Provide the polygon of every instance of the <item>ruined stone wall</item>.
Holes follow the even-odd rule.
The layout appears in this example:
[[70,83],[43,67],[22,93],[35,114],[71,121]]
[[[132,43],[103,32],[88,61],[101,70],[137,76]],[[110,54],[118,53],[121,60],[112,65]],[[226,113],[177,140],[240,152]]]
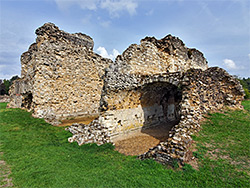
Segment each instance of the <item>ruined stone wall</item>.
[[[244,97],[244,90],[238,81],[221,68],[213,67],[203,71],[200,69],[191,69],[186,72],[167,73],[142,77],[137,76],[137,88],[134,83],[129,86],[125,84],[126,89],[107,91],[102,94],[102,112],[100,117],[96,120],[101,126],[106,128],[106,135],[107,139],[103,143],[112,141],[118,135],[122,136],[124,132],[146,128],[162,123],[172,127],[169,133],[169,137],[166,141],[161,143],[147,152],[139,156],[140,159],[152,158],[164,164],[171,163],[174,159],[178,159],[181,163],[187,160],[188,148],[192,140],[191,135],[200,129],[200,121],[203,115],[210,111],[221,109],[225,105],[235,108],[242,108],[241,103]],[[76,132],[74,137],[77,142],[83,144],[86,139],[86,135],[82,134],[81,131],[77,131],[74,126],[72,127]],[[166,104],[168,108],[163,109],[162,101],[164,95],[171,96],[171,90],[174,94],[174,104],[170,99]],[[87,128],[91,125],[81,125],[79,129]],[[175,118],[171,119],[171,111],[175,114]],[[95,142],[89,137],[87,142]],[[170,114],[168,107],[172,105],[176,108],[170,108]],[[174,124],[170,123],[172,120]]]
[[10,107],[24,108],[33,111],[33,116],[43,118],[56,126],[62,119],[98,115],[98,118],[87,125],[81,124],[73,124],[68,130],[74,134],[68,141],[77,141],[79,145],[94,142],[100,144],[112,141],[114,137],[122,134],[127,131],[146,128],[160,124],[164,124],[172,127],[167,140],[138,157],[142,159],[152,158],[162,163],[170,163],[174,158],[184,162],[187,156],[188,147],[191,142],[191,134],[199,130],[202,115],[209,111],[219,109],[226,105],[237,108],[241,108],[241,101],[243,100],[244,92],[239,82],[222,69],[216,67],[208,68],[207,62],[202,53],[195,49],[187,48],[179,38],[168,35],[162,39],[158,40],[153,37],[142,39],[139,45],[133,44],[127,49],[113,62],[98,55],[93,52],[94,43],[91,37],[80,33],[70,34],[63,31],[50,22],[36,30],[37,38],[35,43],[21,57],[22,70],[21,79],[16,80],[10,89]]
[[133,75],[144,76],[168,72],[185,71],[190,68],[199,68],[205,70],[207,67],[207,61],[199,51],[187,48],[181,40],[176,37],[169,35],[159,41],[152,37],[147,37],[141,41],[141,45],[131,45],[120,57],[119,55],[114,63],[110,60],[101,57],[93,52],[93,47],[94,43],[91,37],[80,33],[72,34],[67,33],[61,30],[52,23],[47,23],[36,30],[37,37],[35,43],[30,46],[28,51],[22,54],[21,59],[22,71],[20,80],[15,82],[10,92],[11,96],[11,100],[9,107],[25,108],[33,111],[33,116],[43,118],[54,125],[59,124],[59,120],[77,117],[97,115],[103,87],[103,82],[102,77],[107,66],[105,77],[105,90],[111,87],[108,91],[112,92],[116,88],[121,89],[134,83],[137,88],[136,79]]
[[[61,30],[53,24],[47,23],[36,30],[37,38],[35,43],[31,45],[28,51],[21,56],[22,71],[21,75],[22,79],[14,85],[11,91],[12,100],[8,107],[23,107],[30,106],[30,109],[34,111],[33,116],[43,118],[55,125],[59,124],[59,120],[70,118],[86,116],[98,114],[99,103],[101,96],[101,91],[103,86],[103,82],[101,78],[104,73],[104,69],[112,63],[112,61],[101,57],[93,52],[93,47],[94,43],[91,37],[80,33],[72,34],[67,33]],[[18,85],[22,85],[22,88],[30,88],[17,92],[15,88]],[[29,96],[33,100],[25,100],[25,96]],[[29,101],[32,104],[24,104]]]
[[170,35],[168,35],[162,39],[158,40],[153,37],[147,37],[141,40],[141,45],[132,44],[125,50],[121,56],[118,56],[114,64],[110,68],[112,73],[112,69],[116,69],[118,72],[118,74],[133,75],[131,74],[147,75],[163,73],[168,72],[182,72],[187,70],[191,68],[198,68],[203,70],[208,69],[207,62],[202,53],[195,49],[191,49],[186,47],[184,43],[177,37]]
[[[115,91],[104,91],[102,98],[102,113],[98,120],[99,124],[107,128],[108,141],[112,140],[117,136],[122,136],[124,132],[146,128],[162,123],[168,126],[173,126],[169,132],[169,137],[166,141],[161,143],[147,152],[139,156],[140,159],[152,158],[164,164],[171,163],[174,159],[178,159],[181,163],[188,159],[188,149],[192,140],[191,135],[200,129],[200,121],[203,115],[210,111],[218,110],[226,106],[237,108],[242,108],[241,103],[244,97],[244,90],[238,81],[221,68],[216,67],[212,67],[203,71],[200,69],[191,69],[186,72],[169,73],[147,76],[132,77],[135,81],[134,84],[124,84],[123,89],[113,88]],[[172,90],[175,96],[179,96],[174,99],[174,103],[168,100],[167,107],[164,109],[161,101],[164,99],[164,95],[170,96]],[[172,105],[176,108],[171,108],[176,118],[171,119],[168,107]],[[82,141],[85,135],[78,134],[78,143]],[[166,117],[173,121],[173,124],[166,120]],[[86,124],[82,127],[88,127]]]
[[28,98],[31,98],[30,93],[31,95],[32,87],[31,82],[28,82],[27,79],[16,79],[18,80],[14,80],[13,84],[11,86],[9,91],[10,97],[10,101],[8,105],[8,107],[14,108],[18,108],[27,107],[26,109],[30,110],[31,108],[32,101]]
[[[202,53],[197,50],[188,48],[185,45],[179,38],[168,35],[162,39],[158,40],[153,37],[147,37],[141,40],[141,45],[133,44],[124,51],[123,54],[117,57],[115,62],[106,69],[104,80],[104,87],[102,92],[102,96],[100,104],[100,110],[102,114],[101,122],[112,129],[111,134],[114,135],[124,132],[136,129],[145,128],[149,126],[156,125],[168,121],[178,121],[179,117],[179,102],[181,97],[178,90],[179,84],[182,74],[191,68],[198,68],[205,71],[208,67],[207,62]],[[170,99],[170,95],[179,97]]]
[[102,105],[101,108],[102,113],[101,114],[100,121],[108,127],[110,128],[110,132],[112,136],[114,136],[125,133],[128,131],[140,129],[158,125],[163,123],[171,125],[175,122],[179,121],[180,117],[180,112],[181,90],[179,90],[178,85],[180,84],[181,78],[182,73],[164,73],[166,74],[148,76],[146,77],[137,77],[137,88],[134,84],[132,88],[130,88],[106,92],[103,96],[101,102]]
[[184,74],[183,80],[181,84],[183,89],[182,90],[181,113],[181,119],[179,123],[173,127],[169,133],[169,137],[167,141],[161,143],[144,154],[140,155],[139,158],[143,159],[148,158],[152,158],[162,163],[169,163],[174,159],[178,159],[181,163],[187,159],[188,148],[192,140],[190,136],[195,132],[197,132],[200,128],[200,120],[202,119],[202,115],[210,111],[221,109],[225,105],[236,108],[242,108],[241,103],[244,97],[244,91],[238,80],[237,80],[230,75],[224,70],[215,66],[204,71],[197,69],[192,69],[188,71]]
[[[225,104],[239,107],[243,96],[242,89],[238,82],[222,69],[216,68],[207,68],[207,62],[202,53],[194,49],[187,48],[182,41],[170,35],[160,40],[147,37],[143,39],[141,45],[131,45],[122,55],[117,57],[116,61],[107,68],[104,77],[104,85],[100,105],[101,116],[99,118],[99,123],[107,128],[110,134],[112,139],[127,132],[163,124],[170,127],[183,126],[184,130],[189,129],[195,132],[199,127],[199,121],[203,114],[210,110],[221,108]],[[166,54],[162,61],[154,61],[154,55],[159,56],[159,54]],[[180,68],[178,72],[174,71],[178,69],[170,69],[168,62],[172,61],[176,66]],[[158,68],[166,65],[168,72]],[[175,129],[171,133],[170,138],[174,137]],[[177,149],[177,153],[172,157],[180,156]],[[188,133],[188,140],[191,134]],[[195,121],[192,125],[191,121]],[[142,57],[147,59],[140,59]]]
[[65,130],[70,132],[74,135],[73,136],[68,138],[68,141],[71,143],[75,141],[80,145],[90,143],[96,143],[97,145],[101,145],[105,143],[109,143],[111,142],[110,135],[108,128],[102,124],[97,120],[93,120],[92,122],[87,125],[80,123],[81,124],[75,123],[71,125],[72,126],[66,128]]
[[7,95],[0,95],[0,102],[5,102],[3,103],[8,102],[10,101],[10,97]]

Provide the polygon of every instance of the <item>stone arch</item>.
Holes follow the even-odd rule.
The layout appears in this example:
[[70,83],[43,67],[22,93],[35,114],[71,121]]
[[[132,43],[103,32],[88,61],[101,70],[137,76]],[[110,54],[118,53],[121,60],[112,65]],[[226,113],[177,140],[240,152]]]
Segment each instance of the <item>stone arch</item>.
[[170,83],[164,82],[155,82],[148,84],[144,85],[142,89],[141,90],[142,94],[140,99],[142,108],[144,112],[144,125],[145,127],[149,126],[153,126],[158,124],[160,123],[177,124],[180,120],[180,104],[182,97],[182,93],[181,89],[174,85]]
[[174,125],[178,124],[180,120],[180,113],[181,111],[180,104],[182,97],[182,91],[179,86],[178,88],[179,82],[178,80],[172,80],[165,77],[160,77],[154,78],[150,77],[143,80],[144,84],[140,85],[135,88],[121,90],[114,92],[109,92],[105,97],[106,110],[102,112],[101,119],[102,123],[108,127],[109,127],[111,133],[111,137],[121,137],[124,133],[126,134],[132,131],[139,130],[147,134],[149,128],[157,128],[158,125],[163,126],[164,130],[162,130],[165,137],[168,136],[168,132],[172,127]]
[[181,112],[181,107],[180,103],[182,99],[182,90],[176,86],[170,83],[166,82],[154,82],[149,84],[144,85],[141,91],[142,92],[141,99],[140,99],[143,112],[144,122],[141,131],[143,133],[149,134],[149,135],[161,140],[161,141],[165,141],[168,137],[170,131],[172,127],[180,122]]

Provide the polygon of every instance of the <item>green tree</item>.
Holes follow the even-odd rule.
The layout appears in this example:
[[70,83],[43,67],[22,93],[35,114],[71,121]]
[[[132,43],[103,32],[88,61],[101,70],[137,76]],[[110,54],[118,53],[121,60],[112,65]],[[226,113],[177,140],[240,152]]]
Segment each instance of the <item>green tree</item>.
[[246,78],[248,79],[244,78],[242,79],[245,84],[245,86],[250,92],[250,78]]
[[5,79],[4,78],[3,83],[5,87],[5,94],[7,94],[8,95],[10,84],[11,86],[10,81],[10,80]]
[[3,82],[4,81],[0,79],[0,95],[4,95],[6,93],[5,86]]
[[13,76],[9,81],[8,79],[0,80],[0,95],[8,94],[7,95],[9,94],[9,89],[12,84],[13,84],[14,80],[18,79],[19,78],[16,74],[16,76]]
[[11,86],[13,84],[14,80],[15,80],[19,79],[19,76],[17,75],[15,76],[13,76],[10,80]]
[[243,88],[245,92],[245,97],[243,98],[248,99],[250,98],[250,93],[248,89],[247,88]]
[[238,79],[240,82],[245,92],[245,99],[249,99],[250,97],[250,91],[249,93],[250,89],[250,78],[245,78],[241,79],[239,77]]

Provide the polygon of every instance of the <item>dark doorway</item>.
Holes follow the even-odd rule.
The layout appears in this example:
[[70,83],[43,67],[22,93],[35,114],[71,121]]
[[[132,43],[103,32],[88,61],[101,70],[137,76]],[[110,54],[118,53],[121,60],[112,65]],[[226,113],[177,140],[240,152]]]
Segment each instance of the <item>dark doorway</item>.
[[21,107],[23,107],[29,110],[31,109],[32,101],[33,98],[32,93],[27,93],[23,95],[23,98]]
[[182,92],[178,87],[168,83],[161,82],[158,82],[154,83],[145,85],[142,89],[141,103],[144,113],[144,124],[143,128],[148,128],[153,127],[159,125],[163,125],[168,127],[172,127],[174,125],[179,123],[180,119],[180,102],[182,98]]
[[168,83],[162,82],[154,82],[156,83],[147,84],[143,86],[140,90],[142,94],[140,100],[144,115],[144,121],[143,126],[141,130],[133,133],[128,134],[125,138],[116,142],[116,150],[127,155],[138,155],[143,153],[147,151],[152,147],[156,146],[161,142],[166,141],[169,135],[170,129],[175,125],[179,123],[180,119],[180,113],[181,109],[180,107],[180,103],[182,99],[182,91],[178,87]]

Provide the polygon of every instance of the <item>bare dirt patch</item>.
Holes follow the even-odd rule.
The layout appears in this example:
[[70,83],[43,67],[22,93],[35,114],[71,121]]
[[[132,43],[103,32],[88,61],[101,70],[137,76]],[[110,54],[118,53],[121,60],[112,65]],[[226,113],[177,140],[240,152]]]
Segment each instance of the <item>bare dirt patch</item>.
[[[9,176],[11,172],[10,168],[9,167],[4,160],[0,160],[0,182],[1,180],[0,185],[0,187],[11,187],[13,186],[12,182],[12,178],[9,178]],[[0,158],[2,158],[3,152],[0,152]]]
[[196,152],[197,151],[196,146],[196,142],[194,141],[192,141],[190,146],[188,150],[189,150],[186,155],[185,157],[185,161],[184,162],[192,166],[195,170],[199,170],[198,158],[194,157],[193,152]]
[[70,119],[63,120],[61,124],[57,126],[63,127],[66,126],[70,126],[74,123],[82,123],[87,125],[88,124],[98,117],[99,116],[89,116],[85,117],[78,117]]
[[[161,142],[166,141],[168,138],[168,134],[171,127],[164,126],[164,124],[158,126],[142,130],[142,131],[131,132],[121,137],[114,140],[115,146],[115,150],[118,151],[123,154],[128,155],[139,155],[144,153],[148,151],[151,147],[155,147],[157,145]],[[186,160],[184,162],[191,165],[194,169],[199,170],[198,159],[193,156],[193,152],[197,151],[195,141],[192,141],[192,143],[186,156]]]
[[114,140],[115,146],[115,150],[116,150],[126,155],[138,155],[142,154],[146,152],[151,148],[157,145],[161,142],[167,140],[169,131],[171,128],[171,126],[167,126],[163,124],[157,126],[145,129],[143,129],[140,131],[131,132],[122,136],[119,137]]

